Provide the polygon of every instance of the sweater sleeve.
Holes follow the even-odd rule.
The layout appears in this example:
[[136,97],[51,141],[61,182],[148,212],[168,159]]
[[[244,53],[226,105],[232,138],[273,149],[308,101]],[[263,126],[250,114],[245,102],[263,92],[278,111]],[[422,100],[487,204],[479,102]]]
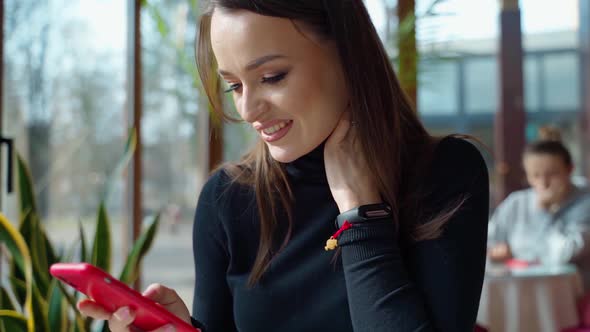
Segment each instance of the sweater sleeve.
[[508,238],[510,223],[514,221],[517,217],[518,204],[519,202],[514,195],[521,193],[517,192],[511,194],[497,207],[489,221],[488,234],[488,241],[490,244],[503,243],[508,243]]
[[541,260],[546,263],[559,264],[582,261],[590,256],[590,199],[587,193],[577,201],[570,207],[571,213],[566,217],[562,217],[555,221],[557,225],[549,230],[545,239],[545,243],[541,244],[542,255]]
[[202,327],[203,332],[235,331],[232,306],[232,296],[226,280],[219,276],[225,276],[229,263],[229,254],[224,240],[226,236],[219,213],[218,204],[221,199],[219,187],[224,174],[220,171],[212,176],[205,185],[199,197],[195,217],[193,229],[193,248],[195,272],[195,284],[193,302],[193,325]]
[[395,239],[397,235],[391,223],[379,222],[353,228],[341,234],[342,255],[349,305],[354,331],[447,331],[451,332],[473,331],[477,313],[484,273],[485,263],[489,197],[487,169],[479,152],[469,143],[456,139],[444,139],[436,150],[431,179],[434,190],[425,203],[442,211],[457,204],[457,200],[464,196],[466,200],[445,225],[442,235],[435,239],[415,243],[403,255]]

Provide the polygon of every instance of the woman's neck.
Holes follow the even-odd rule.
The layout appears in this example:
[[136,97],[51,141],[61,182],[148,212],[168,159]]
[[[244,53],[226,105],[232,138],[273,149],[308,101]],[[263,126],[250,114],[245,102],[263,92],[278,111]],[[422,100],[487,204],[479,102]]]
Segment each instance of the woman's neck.
[[324,143],[322,143],[312,151],[296,160],[285,165],[286,171],[292,180],[299,181],[317,183],[327,183],[324,164],[324,158],[323,154],[324,150]]

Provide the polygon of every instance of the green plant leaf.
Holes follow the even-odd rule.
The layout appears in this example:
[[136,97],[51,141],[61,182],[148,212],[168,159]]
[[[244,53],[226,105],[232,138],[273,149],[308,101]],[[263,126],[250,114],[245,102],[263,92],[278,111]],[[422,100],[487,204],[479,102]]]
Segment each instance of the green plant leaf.
[[53,279],[50,285],[49,298],[48,305],[49,303],[48,320],[50,331],[62,332],[66,332],[68,323],[67,311],[67,307],[64,299],[63,294],[57,284],[59,282],[57,279]]
[[105,204],[108,203],[110,197],[120,176],[125,168],[127,167],[132,158],[137,146],[137,136],[135,128],[130,128],[129,133],[125,147],[124,152],[113,171],[108,178],[106,187],[101,199]]
[[102,332],[110,332],[110,329],[108,328],[108,324],[105,320],[103,323],[102,321],[102,326],[100,330]]
[[91,264],[100,268],[107,272],[110,272],[111,258],[111,241],[110,224],[104,203],[101,203],[99,207],[94,242],[92,252]]
[[17,230],[1,212],[0,215],[0,242],[5,244],[11,254],[16,266],[17,266],[25,273],[26,297],[24,303],[24,311],[28,314],[27,327],[30,332],[34,332],[34,321],[32,303],[32,290],[33,272],[31,256],[24,240],[20,233]]
[[75,298],[64,286],[60,281],[56,284],[58,288],[59,288],[67,303],[74,311],[75,313],[79,315],[79,312],[77,308],[76,303],[77,302]]
[[0,331],[5,332],[22,332],[33,331],[28,329],[27,321],[26,317],[23,316],[19,313],[15,311],[9,310],[0,310]]
[[87,317],[84,322],[86,324],[82,326],[86,327],[85,328],[85,330],[78,330],[81,331],[90,331],[91,329],[91,324],[95,321],[89,317]]
[[35,331],[52,331],[49,329],[48,314],[48,305],[44,298],[37,287],[33,284],[33,309],[34,317]]
[[15,260],[11,260],[10,263],[10,276],[16,279],[20,280],[24,282],[25,280],[25,273],[16,262]]
[[[55,285],[62,297],[62,302],[65,301],[63,305],[66,310],[66,314],[68,309],[73,311],[74,322],[70,319],[64,324],[63,331],[89,331],[90,329],[90,322],[92,322],[91,318],[84,319],[81,315],[77,308],[77,302],[76,295],[72,295],[72,292],[65,288],[64,284],[60,282],[56,279],[54,279]],[[64,257],[66,261],[71,261],[74,255],[76,247],[74,243],[68,250]],[[52,319],[50,309],[50,317],[49,315],[50,325]],[[82,293],[76,292],[74,294],[80,294]]]
[[76,324],[72,324],[73,329],[71,330],[74,332],[84,332],[91,331],[91,324],[93,320],[92,319],[88,319],[85,321],[89,323],[87,323],[83,320],[79,314],[76,318]]
[[33,266],[33,275],[35,282],[43,294],[47,293],[50,278],[49,276],[47,258],[44,251],[45,245],[43,242],[43,237],[38,217],[34,211],[30,211],[29,213],[24,214],[19,228],[22,235],[25,240],[29,245],[30,252]]
[[0,286],[0,310],[15,310],[16,308],[6,289],[4,287]]
[[36,207],[36,203],[34,195],[34,191],[31,174],[22,157],[17,153],[17,172],[18,180],[19,196],[20,212],[21,220],[23,220],[25,215],[31,212],[37,211]]
[[41,230],[42,240],[44,244],[45,248],[45,254],[48,266],[50,266],[58,262],[62,260],[55,254],[55,251],[48,238],[47,235],[46,231],[45,231],[42,223],[39,223]]
[[33,275],[37,287],[43,296],[47,295],[50,280],[49,269],[47,258],[44,251],[45,247],[43,240],[43,236],[41,233],[41,229],[38,218],[34,214],[29,214],[35,221],[33,224],[33,230],[31,242],[29,243],[33,265]]
[[130,284],[137,280],[139,273],[139,267],[142,259],[149,250],[151,246],[159,224],[160,216],[158,214],[147,228],[134,243],[125,263],[124,267],[119,279],[126,284]]
[[70,244],[69,248],[66,249],[62,257],[63,258],[62,262],[70,262],[74,260],[77,247],[78,244],[75,242],[71,244]]
[[152,18],[156,23],[160,34],[163,38],[165,38],[169,35],[170,31],[169,27],[167,23],[164,19],[157,7],[152,4],[145,2],[145,6],[148,10],[149,13]]
[[10,275],[9,280],[10,282],[15,296],[17,300],[20,304],[24,304],[26,302],[27,296],[27,285],[25,281],[14,277]]
[[81,222],[79,222],[79,226],[80,246],[80,261],[83,262],[89,262],[90,260],[88,256],[87,255],[87,248],[85,236],[83,226]]

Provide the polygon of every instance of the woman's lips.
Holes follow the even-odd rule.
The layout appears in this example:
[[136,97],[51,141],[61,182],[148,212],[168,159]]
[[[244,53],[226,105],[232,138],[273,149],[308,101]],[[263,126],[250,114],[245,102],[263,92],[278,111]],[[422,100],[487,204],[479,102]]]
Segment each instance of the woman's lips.
[[272,127],[268,127],[260,131],[261,137],[267,142],[274,142],[279,140],[287,134],[291,128],[293,124],[293,120],[288,120],[281,123],[278,123]]

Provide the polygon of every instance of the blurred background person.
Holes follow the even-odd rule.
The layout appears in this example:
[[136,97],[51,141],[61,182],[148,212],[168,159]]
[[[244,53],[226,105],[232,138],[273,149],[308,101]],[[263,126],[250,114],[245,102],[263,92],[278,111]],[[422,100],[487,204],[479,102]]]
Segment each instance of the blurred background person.
[[541,132],[541,139],[527,146],[523,156],[523,165],[530,188],[513,192],[497,207],[491,219],[489,227],[489,258],[494,262],[504,262],[512,258],[532,263],[555,264],[575,263],[583,276],[586,290],[590,284],[590,263],[589,258],[590,244],[590,193],[586,187],[577,185],[572,181],[573,165],[571,156],[568,150],[559,140],[559,136],[555,131]]

